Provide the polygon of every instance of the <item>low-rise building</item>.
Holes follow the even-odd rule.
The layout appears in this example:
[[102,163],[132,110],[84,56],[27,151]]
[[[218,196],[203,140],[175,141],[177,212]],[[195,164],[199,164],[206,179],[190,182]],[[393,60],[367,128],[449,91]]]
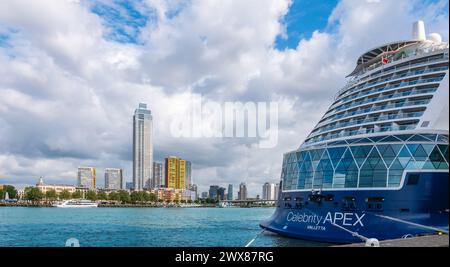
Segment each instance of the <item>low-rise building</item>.
[[192,200],[190,201],[194,201],[196,200],[196,196],[194,191],[182,189],[162,188],[156,188],[149,191],[152,193],[156,195],[158,200],[161,200],[165,202],[187,201]]
[[41,192],[45,194],[47,191],[54,190],[58,194],[65,190],[66,190],[71,193],[75,192],[77,189],[75,186],[71,185],[65,185],[49,184],[45,184],[42,177],[41,177],[36,185],[36,186]]

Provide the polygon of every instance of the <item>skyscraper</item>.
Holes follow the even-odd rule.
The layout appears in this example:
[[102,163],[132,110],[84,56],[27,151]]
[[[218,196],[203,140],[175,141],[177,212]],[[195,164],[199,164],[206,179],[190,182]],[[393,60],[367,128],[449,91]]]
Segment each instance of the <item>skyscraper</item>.
[[80,187],[88,188],[94,190],[96,187],[96,168],[94,167],[80,167],[78,168],[77,179],[77,186]]
[[165,184],[167,188],[180,189],[186,189],[186,161],[182,159],[177,157],[172,156],[165,159]]
[[217,200],[225,200],[225,191],[226,189],[222,187],[219,187],[217,190]]
[[198,197],[198,188],[196,184],[192,184],[189,186],[189,190],[193,192],[195,192],[195,199],[199,198]]
[[246,200],[247,198],[247,188],[245,183],[241,183],[239,187],[238,198],[240,200]]
[[216,200],[217,198],[219,187],[220,186],[215,185],[211,185],[209,191],[209,198],[212,199]]
[[145,188],[150,188],[151,186],[153,155],[153,147],[152,143],[153,139],[153,125],[151,111],[147,109],[147,105],[140,102],[138,110],[137,108],[133,117],[133,186],[135,190],[141,190]]
[[160,188],[163,184],[163,163],[157,162],[153,162],[153,176],[152,183],[151,187],[156,188]]
[[280,185],[277,183],[275,186],[275,200],[278,200],[280,188],[279,189]]
[[123,188],[123,169],[107,168],[105,170],[105,189],[118,190],[124,189]]
[[190,161],[186,161],[186,189],[190,189],[189,188],[192,183],[192,165]]
[[262,195],[262,199],[265,200],[275,200],[275,192],[276,188],[275,184],[266,182],[263,186]]
[[233,185],[231,184],[228,185],[227,200],[233,200]]

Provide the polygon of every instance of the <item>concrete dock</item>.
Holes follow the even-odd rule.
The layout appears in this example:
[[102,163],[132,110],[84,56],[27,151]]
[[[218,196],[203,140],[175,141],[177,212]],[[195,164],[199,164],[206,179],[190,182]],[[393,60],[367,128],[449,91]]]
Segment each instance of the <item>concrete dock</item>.
[[[404,239],[400,239],[388,240],[380,241],[380,247],[449,247],[449,236],[445,234],[441,235],[432,235],[417,237],[413,237]],[[355,243],[357,244],[339,245],[333,247],[364,247],[366,243]]]

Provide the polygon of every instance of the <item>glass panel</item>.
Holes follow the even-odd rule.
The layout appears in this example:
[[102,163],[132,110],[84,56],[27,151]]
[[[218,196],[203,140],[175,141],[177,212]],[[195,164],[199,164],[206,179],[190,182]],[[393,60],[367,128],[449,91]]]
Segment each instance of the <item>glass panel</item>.
[[306,153],[304,152],[297,152],[296,154],[298,165],[300,166],[303,161],[303,158],[302,153]]
[[447,135],[438,135],[437,142],[449,143],[449,139]]
[[[302,167],[300,170],[299,180],[298,183],[297,188],[300,187],[302,187],[302,189],[310,189],[312,186],[313,170],[311,162],[310,153],[307,153],[304,159],[304,162]],[[302,178],[304,179],[300,179],[300,175]]]
[[435,141],[437,137],[437,135],[435,134],[422,134],[420,135],[428,139],[433,142],[435,142]]
[[422,146],[428,156],[431,154],[435,147],[435,145],[431,144],[422,144]]
[[356,143],[361,140],[363,139],[350,139],[352,140],[348,140],[348,142],[349,144]]
[[394,144],[392,145],[377,145],[377,147],[383,159],[388,167],[390,166],[396,157],[403,145],[399,144]]
[[444,157],[448,164],[449,160],[449,152],[448,145],[438,145],[439,148]]
[[337,165],[342,156],[346,150],[346,147],[339,147],[335,148],[328,148],[328,151],[332,161],[334,167],[336,168]]
[[370,138],[373,142],[377,142],[385,138],[387,136],[377,136],[375,137],[370,137]]
[[350,151],[351,150],[347,150],[344,155],[341,161],[338,165],[336,169],[333,183],[333,187],[340,188],[344,187],[349,188],[354,188],[357,186],[358,174],[358,169]]
[[396,137],[404,141],[405,141],[413,136],[411,135],[395,135],[395,137]]
[[297,189],[304,189],[305,187],[306,173],[302,172],[301,173],[300,171],[297,185]]
[[[416,161],[424,161],[428,158],[428,154],[427,153],[423,147],[422,145],[418,145],[414,152],[410,149]],[[409,144],[408,147],[409,149]]]
[[429,157],[429,159],[433,165],[434,169],[439,169],[440,164],[445,161],[439,150],[437,146],[436,146],[431,153]]
[[361,167],[363,163],[366,159],[368,154],[369,154],[373,147],[374,146],[352,146],[351,149],[354,157],[358,165],[359,166]]
[[360,170],[359,187],[387,187],[387,170],[382,159],[377,150],[378,149],[373,149],[370,154],[368,158]]
[[438,169],[449,169],[449,165],[445,162],[441,162],[439,165]]
[[364,138],[356,142],[354,142],[354,144],[367,143],[372,143],[372,141],[367,138]]
[[398,187],[400,184],[403,173],[403,169],[390,169],[389,172],[388,183],[388,187]]
[[379,141],[380,142],[396,142],[403,141],[399,139],[394,137],[395,136],[389,136]]
[[[422,166],[420,167],[423,169],[431,169],[429,170],[437,169],[431,161],[427,159],[428,160],[424,161]],[[439,164],[438,165],[439,167]]]
[[334,141],[336,142],[331,142],[327,144],[331,146],[334,145],[345,145],[348,143],[345,141]]
[[409,141],[416,142],[420,142],[424,141],[428,142],[431,140],[426,139],[428,138],[423,137],[420,135],[415,135],[408,140]]
[[310,151],[311,157],[311,158],[313,161],[320,160],[321,157],[323,153],[324,149],[321,149],[317,150],[312,150]]
[[[411,154],[414,154],[417,149],[419,146],[418,144],[408,144],[406,145]],[[403,151],[402,149],[401,154]]]

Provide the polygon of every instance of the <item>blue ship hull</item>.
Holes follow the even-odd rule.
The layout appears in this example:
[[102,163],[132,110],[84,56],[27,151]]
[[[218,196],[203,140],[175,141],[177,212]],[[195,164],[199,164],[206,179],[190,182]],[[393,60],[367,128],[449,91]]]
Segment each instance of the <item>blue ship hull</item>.
[[362,242],[362,240],[347,231],[351,231],[368,238],[375,238],[382,240],[400,238],[406,235],[417,235],[433,233],[437,231],[397,221],[401,220],[411,223],[448,230],[449,226],[449,172],[420,172],[416,173],[408,173],[400,190],[325,190],[320,193],[308,192],[284,192],[280,194],[275,212],[270,219],[259,223],[263,229],[285,236],[322,242],[339,243],[349,243]]

